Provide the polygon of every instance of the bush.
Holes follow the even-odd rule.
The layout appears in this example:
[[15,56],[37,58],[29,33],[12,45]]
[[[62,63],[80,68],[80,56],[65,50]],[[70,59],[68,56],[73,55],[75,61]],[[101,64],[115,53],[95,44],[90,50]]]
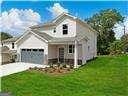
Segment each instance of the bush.
[[63,68],[67,68],[66,64],[63,64]]
[[110,56],[111,55],[117,55],[122,54],[122,42],[119,40],[117,40],[112,43],[110,43],[108,48]]
[[70,64],[70,68],[73,69],[74,68],[74,64]]
[[53,63],[49,63],[49,67],[52,68],[53,68]]

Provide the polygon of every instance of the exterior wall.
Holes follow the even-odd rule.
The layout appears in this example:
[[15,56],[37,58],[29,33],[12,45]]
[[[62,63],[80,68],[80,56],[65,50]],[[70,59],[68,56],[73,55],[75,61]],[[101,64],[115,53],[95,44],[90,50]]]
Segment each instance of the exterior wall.
[[58,57],[58,53],[57,55],[58,51],[57,53],[58,49],[57,51],[57,45],[48,45],[48,59],[53,59]]
[[[47,64],[48,52],[48,44],[43,41],[39,39],[34,35],[33,34],[29,34],[29,36],[28,34],[26,38],[24,38],[25,40],[21,42],[18,42],[20,43],[16,46],[18,47],[17,51],[20,56],[21,49],[44,49],[44,64]],[[22,38],[22,40],[23,40],[23,39]]]
[[87,62],[86,61],[88,56],[88,54],[87,41],[88,40],[83,40],[81,41],[82,43],[82,62],[83,64]]
[[[66,18],[64,18],[59,22],[57,22],[57,26],[55,27],[56,26],[51,27],[47,27],[40,29],[41,31],[46,33],[54,37],[60,37],[58,38],[65,37],[75,37],[76,35],[76,21],[73,20],[69,18],[64,17]],[[63,28],[62,30],[63,26],[62,25],[64,24],[68,24],[68,34],[64,35],[63,34]],[[55,33],[53,32],[54,28],[56,28],[56,32]]]
[[[93,59],[91,58],[96,57],[97,49],[96,50],[96,45],[97,41],[95,40],[97,40],[97,36],[96,32],[94,32],[88,28],[88,27],[84,25],[79,22],[77,22],[76,25],[76,32],[78,35],[81,31],[82,33],[82,34],[88,37],[87,43],[86,44],[86,48],[84,49],[88,49],[85,51],[88,51],[84,53],[86,53],[86,60]],[[83,42],[83,46],[85,46],[84,43],[86,42]],[[83,53],[83,58],[85,56]]]
[[[67,59],[74,59],[74,53],[68,53],[68,45],[67,44],[63,45],[59,44],[61,45],[47,45],[49,46],[48,49],[48,59],[60,58],[59,57],[59,48],[63,47],[64,49],[64,58]],[[82,59],[82,45],[79,45],[78,48],[78,56],[79,58],[77,59]]]

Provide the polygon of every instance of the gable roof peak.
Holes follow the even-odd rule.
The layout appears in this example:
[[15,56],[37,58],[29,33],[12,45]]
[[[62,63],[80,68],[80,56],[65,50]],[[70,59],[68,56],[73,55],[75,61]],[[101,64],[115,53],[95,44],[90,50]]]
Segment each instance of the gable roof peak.
[[71,14],[67,12],[64,12],[62,13],[56,17],[56,18],[51,21],[53,23],[57,22],[56,21],[64,16],[66,16],[70,17],[74,19],[77,19],[77,17],[72,15]]

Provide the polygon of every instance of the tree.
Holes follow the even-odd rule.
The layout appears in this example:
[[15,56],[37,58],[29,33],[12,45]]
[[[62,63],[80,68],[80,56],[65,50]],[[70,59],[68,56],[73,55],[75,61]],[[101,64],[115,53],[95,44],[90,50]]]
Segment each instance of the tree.
[[8,39],[13,37],[13,36],[9,34],[4,32],[0,32],[0,36],[1,34],[0,39],[1,40],[3,40]]
[[112,43],[109,44],[108,51],[109,51],[111,55],[115,55],[122,54],[122,51],[124,53],[128,52],[128,34],[126,34],[122,36],[121,39],[117,40]]
[[122,48],[124,52],[128,52],[128,34],[126,34],[122,36],[121,38],[122,46],[123,44]]
[[116,37],[115,39],[115,34],[112,29],[113,29],[113,27],[115,24],[116,23],[120,21],[123,21],[123,18],[119,12],[118,12],[114,9],[105,9],[107,10],[103,10],[96,14],[95,14],[90,18],[86,19],[87,23],[93,27],[91,28],[93,28],[98,32],[97,43],[97,49],[98,53],[103,54],[107,54],[110,52],[106,49],[108,49],[110,42],[111,44],[114,40],[115,42]]
[[118,40],[114,41],[114,42],[109,44],[108,50],[111,56],[112,55],[117,55],[122,54],[122,44],[121,40]]

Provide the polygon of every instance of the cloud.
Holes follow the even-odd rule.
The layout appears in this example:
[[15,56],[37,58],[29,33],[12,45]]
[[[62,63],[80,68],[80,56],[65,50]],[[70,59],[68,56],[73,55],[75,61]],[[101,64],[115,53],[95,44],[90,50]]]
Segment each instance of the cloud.
[[116,38],[119,39],[123,34],[124,36],[124,25],[125,27],[125,31],[128,35],[128,16],[126,16],[122,24],[120,21],[120,23],[116,23],[114,26],[113,30],[115,33]]
[[33,25],[36,25],[40,23],[41,21],[41,15],[40,17],[39,13],[32,11],[34,10],[28,9],[23,10],[21,9],[22,10],[16,9],[10,9],[12,10],[2,12],[0,18],[0,29],[1,29],[0,31],[6,32],[15,36],[20,35],[29,27]]
[[56,17],[64,12],[67,13],[68,13],[68,9],[63,8],[59,3],[53,3],[55,4],[51,7],[47,8],[48,11],[52,13],[52,17]]

